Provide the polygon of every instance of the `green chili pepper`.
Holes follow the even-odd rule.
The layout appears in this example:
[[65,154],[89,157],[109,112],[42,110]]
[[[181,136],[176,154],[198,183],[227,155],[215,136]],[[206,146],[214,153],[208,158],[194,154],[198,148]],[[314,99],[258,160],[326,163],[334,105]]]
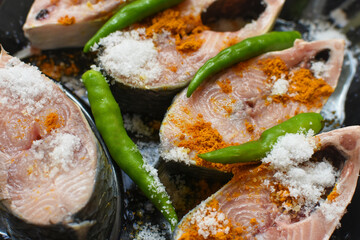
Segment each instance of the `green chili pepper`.
[[178,221],[177,216],[167,193],[161,190],[162,185],[147,171],[141,154],[136,145],[129,137],[123,125],[123,121],[120,109],[112,94],[109,86],[104,77],[100,72],[93,70],[89,70],[83,74],[82,79],[87,90],[91,108],[95,121],[96,126],[101,134],[112,157],[122,170],[128,174],[128,175],[161,212],[170,223],[173,230]]
[[283,122],[282,123],[264,131],[261,135],[259,139],[255,141],[251,141],[240,145],[228,147],[210,152],[197,155],[201,158],[208,161],[218,163],[228,164],[233,163],[257,161],[265,157],[271,150],[273,146],[277,141],[279,137],[284,135],[288,133],[305,133],[312,129],[316,133],[320,132],[323,127],[323,117],[318,113],[314,113],[302,113],[295,116]]
[[249,59],[260,55],[267,52],[274,51],[282,50],[293,46],[295,39],[301,38],[301,34],[296,31],[290,31],[288,32],[272,32],[258,36],[248,38],[232,46],[225,49],[220,52],[214,57],[210,59],[198,70],[193,78],[190,83],[187,90],[187,97],[190,97],[191,95],[202,82],[207,78],[212,75],[241,61],[244,61]]
[[136,0],[126,5],[122,8],[105,23],[97,32],[85,45],[83,51],[88,52],[93,45],[98,42],[101,38],[105,37],[111,33],[129,26],[134,23],[139,21],[149,16],[168,8],[178,4],[184,0]]

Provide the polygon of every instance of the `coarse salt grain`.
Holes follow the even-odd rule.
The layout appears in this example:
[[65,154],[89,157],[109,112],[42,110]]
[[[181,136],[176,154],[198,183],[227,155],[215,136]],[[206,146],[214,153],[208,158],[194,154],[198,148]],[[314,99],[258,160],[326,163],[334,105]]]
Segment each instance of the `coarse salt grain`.
[[0,68],[0,87],[1,97],[0,102],[8,104],[5,106],[10,109],[24,109],[24,113],[34,115],[40,111],[54,99],[55,99],[58,94],[54,89],[51,81],[44,78],[40,71],[35,67],[24,64],[19,59],[13,58],[6,63],[5,67]]
[[[341,202],[324,202],[321,204],[321,208],[320,208],[326,219],[329,222],[333,221],[340,217],[345,213],[343,204],[339,203]],[[339,224],[340,227],[340,221],[338,224]]]
[[329,162],[325,161],[320,163],[308,163],[303,166],[299,167],[294,167],[290,169],[287,173],[279,172],[275,173],[274,176],[276,179],[280,180],[282,184],[288,187],[291,196],[302,199],[301,202],[307,207],[313,207],[319,200],[321,196],[324,192],[325,188],[333,186],[335,182],[337,175],[332,165]]
[[289,83],[286,79],[282,78],[280,78],[275,81],[271,90],[271,95],[285,95],[283,94],[287,93],[289,87]]
[[160,156],[166,161],[173,161],[180,162],[184,163],[188,165],[193,164],[195,164],[195,161],[190,158],[189,155],[190,149],[182,147],[174,147],[167,151],[161,151]]
[[155,189],[157,189],[158,194],[159,193],[163,192],[166,193],[165,188],[158,177],[158,174],[157,169],[156,169],[145,162],[143,165],[143,167],[146,171],[147,172],[153,177],[155,181],[151,183],[154,186],[147,186]]
[[[308,161],[314,152],[316,145],[314,140],[302,134],[286,134],[278,139],[277,143],[273,147],[270,153],[264,158],[262,160],[263,163],[269,163],[277,170],[284,171],[289,169],[289,167],[295,166],[307,161]],[[314,133],[311,130],[309,134]]]
[[165,235],[165,234],[160,228],[158,225],[152,225],[148,223],[142,226],[136,237],[137,240],[166,240]]
[[149,141],[144,142],[140,141],[137,141],[136,144],[143,158],[144,162],[152,166],[154,166],[158,163],[159,159],[158,143]]
[[124,81],[124,83],[137,86],[146,86],[147,83],[160,77],[162,72],[162,68],[157,58],[158,53],[152,39],[147,39],[144,37],[145,29],[138,29],[127,32],[117,31],[104,38],[99,41],[99,45],[103,47],[103,51],[100,51],[100,55],[98,57],[100,67],[106,71],[111,76],[116,79],[120,79]]
[[95,71],[99,71],[100,73],[101,69],[101,68],[94,64],[93,63],[90,67],[91,69]]
[[[147,187],[150,189],[156,189],[156,192],[161,195],[162,195],[162,198],[169,198],[168,194],[166,191],[165,187],[161,182],[158,176],[158,172],[157,169],[152,166],[145,161],[144,162],[142,166],[145,170],[145,171],[149,173],[149,175],[153,177],[154,181],[151,182]],[[165,211],[163,210],[165,209],[160,209],[161,212]],[[174,218],[173,220],[170,221],[174,221]]]
[[49,146],[53,148],[49,153],[50,160],[52,164],[61,164],[64,169],[67,170],[67,165],[73,161],[75,153],[80,150],[81,144],[80,138],[79,137],[72,134],[66,133],[58,133],[53,140],[49,142]]
[[308,161],[313,154],[316,146],[314,139],[309,136],[311,133],[306,136],[302,134],[287,134],[279,138],[271,151],[261,162],[269,164],[274,168],[275,172],[274,176],[275,180],[288,188],[291,196],[297,198],[300,204],[310,210],[320,199],[326,188],[331,187],[335,184],[336,178],[338,174],[330,163],[324,159],[323,162],[317,163]]
[[128,114],[124,114],[123,119],[125,129],[135,134],[136,137],[148,136],[149,138],[153,133],[153,129],[152,129],[143,122],[140,115],[136,114],[132,115]]
[[322,40],[337,39],[341,39],[345,40],[346,44],[347,45],[351,44],[350,43],[345,34],[343,34],[340,30],[336,28],[328,22],[323,22],[318,20],[314,21],[301,20],[300,23],[301,23],[309,27],[309,32],[304,34],[304,38],[309,40],[310,41]]
[[221,232],[225,232],[223,233],[228,234],[230,229],[227,225],[229,225],[229,221],[226,218],[224,213],[220,212],[216,209],[212,208],[208,206],[203,202],[196,211],[192,213],[190,223],[198,226],[198,234],[206,239],[210,236],[214,236],[218,233]]
[[[47,159],[48,164],[43,166],[48,166],[50,171],[53,169],[57,172],[60,168],[66,172],[69,171],[73,164],[73,159],[75,159],[75,152],[80,151],[81,145],[81,141],[79,137],[68,133],[56,133],[53,137],[34,141],[30,150],[34,155],[35,158],[40,159]],[[55,175],[53,171],[52,175]]]
[[310,69],[313,73],[316,78],[320,78],[329,77],[330,67],[328,65],[321,61],[316,61],[318,62],[312,62]]

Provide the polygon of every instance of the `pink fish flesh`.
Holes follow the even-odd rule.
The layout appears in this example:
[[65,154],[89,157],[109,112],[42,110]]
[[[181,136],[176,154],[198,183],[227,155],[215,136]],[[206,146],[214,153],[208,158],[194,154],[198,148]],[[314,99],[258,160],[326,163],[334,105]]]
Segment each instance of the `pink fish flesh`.
[[188,232],[191,227],[191,219],[195,219],[202,209],[208,205],[210,201],[214,200],[218,202],[219,206],[217,212],[224,214],[223,218],[230,220],[233,226],[242,226],[244,230],[238,237],[244,237],[244,239],[278,239],[276,240],[289,239],[297,240],[304,239],[329,239],[332,233],[338,225],[346,210],[347,205],[350,203],[356,187],[360,166],[359,150],[360,148],[360,126],[353,126],[326,132],[314,137],[315,142],[321,146],[314,156],[317,154],[317,158],[330,160],[338,170],[339,175],[335,183],[325,196],[324,194],[316,205],[308,215],[294,214],[283,212],[278,205],[271,200],[271,193],[273,191],[264,181],[273,181],[274,171],[261,169],[261,166],[244,168],[241,172],[237,173],[242,177],[235,177],[222,188],[183,218],[179,225],[174,239],[189,239],[185,237],[180,238],[184,233]]
[[[99,65],[112,77],[116,80],[127,86],[143,89],[154,90],[167,90],[186,86],[197,70],[209,59],[214,56],[226,46],[226,41],[240,41],[246,38],[262,34],[270,30],[284,3],[284,0],[266,0],[258,2],[266,7],[257,19],[247,24],[236,31],[232,31],[220,32],[212,30],[207,30],[200,33],[198,37],[203,40],[201,47],[197,51],[190,53],[182,54],[176,49],[174,37],[167,34],[155,34],[150,41],[144,37],[142,28],[119,33],[122,37],[113,45],[109,39],[110,45],[99,52]],[[186,0],[173,8],[180,12],[181,16],[187,16],[191,15],[196,17],[207,12],[208,8],[213,4],[221,2],[235,6],[241,2],[241,7],[251,6],[251,4],[247,5],[242,1],[190,0]],[[132,60],[140,62],[144,62],[144,66],[139,66],[147,69],[140,74],[136,75],[123,68],[118,69],[119,59],[125,61],[120,64],[127,65],[131,68]],[[156,52],[153,57],[147,57],[145,52],[141,55],[142,48],[136,48],[144,42],[149,42],[148,44],[153,46]],[[133,42],[126,51],[122,52],[118,49],[120,55],[124,54],[127,56],[121,56],[117,59],[113,51],[121,45],[131,41]],[[154,73],[154,70],[150,68],[151,61],[156,62],[158,71]],[[126,62],[126,57],[130,57],[139,56]],[[125,37],[128,33],[131,36]],[[245,9],[242,14],[246,14]],[[105,40],[99,43],[105,43]],[[137,51],[140,55],[136,55]],[[105,60],[107,58],[111,59]]]
[[187,85],[198,69],[209,59],[213,57],[223,49],[246,38],[262,34],[270,30],[284,3],[284,0],[261,0],[253,1],[235,0],[230,1],[222,0],[186,0],[171,9],[180,12],[180,16],[202,17],[202,23],[207,24],[208,19],[216,16],[220,11],[215,10],[220,4],[229,7],[221,10],[224,15],[230,15],[233,8],[238,10],[236,17],[244,17],[255,8],[263,7],[263,11],[250,22],[235,29],[220,32],[216,29],[211,28],[196,35],[203,43],[197,51],[182,53],[177,48],[174,37],[167,30],[149,37],[145,36],[145,27],[136,28],[137,24],[128,30],[118,31],[99,41],[97,65],[116,83],[111,85],[115,97],[123,110],[130,112],[143,113],[162,118],[174,95]]
[[116,11],[125,1],[121,0],[108,0],[104,1],[100,0],[78,0],[74,1],[64,0],[35,0],[29,12],[23,28],[25,36],[30,40],[32,46],[41,49],[51,49],[71,47],[82,47],[96,32]]
[[[267,77],[259,65],[259,61],[278,57],[284,61],[292,74],[300,68],[310,69],[315,75],[320,74],[320,76],[331,88],[335,89],[341,70],[344,53],[344,42],[340,40],[333,40],[309,42],[298,40],[293,47],[282,51],[268,53],[244,63],[239,64],[220,73],[204,82],[193,94],[190,98],[186,98],[186,89],[176,96],[164,119],[160,130],[161,154],[164,159],[177,161],[189,164],[196,164],[195,159],[197,151],[179,146],[182,137],[189,139],[185,132],[188,125],[194,125],[200,113],[205,122],[210,123],[212,128],[216,130],[222,138],[223,142],[230,144],[238,144],[257,139],[264,130],[273,126],[300,112],[319,112],[328,97],[320,98],[318,104],[309,107],[299,101],[290,101],[285,104],[281,102],[269,101],[276,82],[266,83]],[[232,90],[227,92],[222,89],[220,85],[225,82]],[[317,58],[323,54],[327,55],[326,61]],[[317,70],[313,69],[319,64],[323,66]],[[253,126],[252,132],[248,130],[248,126]]]
[[[85,117],[78,106],[66,96],[60,87],[40,73],[37,68],[25,64],[1,50],[0,57],[0,100],[1,116],[0,124],[3,129],[0,139],[1,144],[0,159],[0,197],[4,206],[2,213],[8,215],[6,228],[11,237],[24,239],[25,236],[50,239],[72,239],[90,237],[94,239],[110,238],[119,208],[119,191],[114,170],[106,158]],[[109,193],[104,195],[104,190]]]

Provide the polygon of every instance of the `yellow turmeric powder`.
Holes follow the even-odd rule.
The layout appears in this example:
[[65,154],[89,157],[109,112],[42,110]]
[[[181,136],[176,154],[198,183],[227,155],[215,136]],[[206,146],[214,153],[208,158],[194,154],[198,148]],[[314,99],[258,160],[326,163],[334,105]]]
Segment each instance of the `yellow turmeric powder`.
[[74,16],[70,17],[68,15],[64,15],[66,16],[61,17],[58,19],[58,23],[60,23],[62,25],[66,26],[70,25],[75,24],[76,20]]
[[[29,119],[23,118],[25,119],[18,119],[13,127],[16,130],[17,134],[12,137],[15,139],[22,139],[24,138],[27,131],[28,131],[29,123]],[[10,123],[9,121],[8,123]]]
[[49,2],[53,5],[57,5],[60,0],[52,0]]
[[331,201],[329,202],[334,202],[335,200],[339,195],[339,193],[337,191],[337,187],[336,184],[332,191],[327,197],[327,200]]
[[64,124],[64,120],[62,116],[59,116],[57,112],[50,112],[49,114],[41,118],[36,119],[36,120],[48,133],[54,130],[63,126]]
[[234,66],[232,68],[236,74],[238,76],[242,78],[243,76],[243,72],[248,69],[248,68],[252,66],[253,61],[249,60],[250,61],[240,62],[238,63]]
[[[246,233],[245,227],[232,225],[231,221],[227,219],[218,221],[216,227],[218,228],[215,234],[209,231],[209,236],[207,236],[206,240],[220,240],[218,239],[227,240],[240,240],[245,239],[244,236]],[[205,239],[203,235],[199,234],[199,227],[197,222],[193,223],[188,222],[183,230],[184,232],[179,239],[182,240],[203,240]],[[219,203],[216,199],[212,199],[211,201],[206,204],[206,211],[202,214],[205,214],[204,218],[215,211],[217,214],[221,214],[223,212],[219,208]]]
[[278,57],[276,58],[272,58],[259,61],[260,68],[267,77],[266,82],[268,83],[272,83],[281,78],[287,80],[289,83],[289,87],[287,93],[282,95],[278,95],[270,96],[274,102],[282,103],[285,107],[288,101],[298,102],[304,105],[309,109],[316,107],[317,108],[322,106],[322,99],[330,96],[334,90],[332,87],[327,84],[324,80],[320,78],[316,78],[310,70],[305,68],[301,68],[297,70],[290,72],[285,62]]
[[62,126],[62,125],[59,121],[59,115],[53,111],[46,116],[44,124],[46,128],[46,131],[49,132],[53,130]]
[[[152,18],[150,24],[145,24],[146,30],[146,36],[149,38],[153,37],[154,34],[159,34],[165,31],[169,32],[175,39],[176,48],[179,52],[184,53],[188,53],[193,52],[199,49],[204,41],[197,35],[205,30],[209,28],[203,25],[201,20],[200,15],[196,16],[191,15],[185,16],[181,16],[181,12],[174,9],[168,9],[164,11],[159,13]],[[143,25],[139,25],[140,28]]]
[[[224,142],[221,136],[216,129],[213,129],[210,122],[206,122],[201,114],[198,114],[196,121],[192,124],[186,124],[181,126],[183,134],[180,138],[180,140],[177,145],[179,147],[184,147],[196,152],[197,154],[211,151],[226,147],[230,145]],[[197,165],[202,166],[213,167],[217,166],[221,168],[222,164],[216,164],[208,162],[196,156],[195,158]]]
[[170,118],[172,122],[180,127],[182,133],[179,137],[179,141],[175,144],[179,147],[183,147],[191,150],[192,151],[196,152],[195,160],[197,165],[209,168],[214,168],[226,172],[235,172],[239,168],[245,164],[243,163],[233,164],[229,164],[213,163],[206,161],[198,157],[197,154],[203,153],[216,150],[222,148],[237,144],[238,143],[227,143],[223,141],[222,137],[216,129],[212,128],[211,123],[204,120],[202,115],[198,114],[196,119],[193,123],[189,123],[183,124],[179,121],[175,119]]
[[33,173],[34,169],[34,168],[31,164],[27,169],[27,175],[31,175]]
[[270,200],[278,206],[284,213],[288,213],[289,215],[293,217],[297,217],[297,213],[301,210],[298,199],[294,197],[290,196],[290,192],[289,189],[281,184],[277,183],[272,183],[271,185],[274,190],[270,194]]
[[254,218],[250,219],[250,224],[253,225],[257,225],[258,223],[256,219],[257,218]]
[[222,81],[218,81],[216,82],[219,87],[221,88],[222,92],[226,93],[227,94],[231,93],[232,91],[231,81],[228,78]]
[[[211,123],[205,121],[202,115],[198,114],[197,118],[194,124],[187,124],[184,126],[182,128],[184,135],[180,139],[184,139],[178,143],[178,146],[191,149],[191,150],[195,150],[199,153],[203,153],[209,151],[211,151],[228,146],[223,140],[221,135],[216,130],[211,127]],[[185,137],[186,134],[186,139]]]
[[323,79],[319,79],[315,78],[309,69],[299,69],[293,73],[293,76],[291,77],[289,90],[289,95],[295,95],[292,100],[300,102],[306,105],[309,109],[313,107],[321,107],[322,105],[321,98],[328,97],[333,93],[334,89],[326,83]]
[[271,58],[263,60],[260,60],[258,64],[260,65],[261,69],[263,72],[267,77],[267,82],[270,83],[274,80],[271,79],[274,77],[277,79],[281,78],[284,76],[288,76],[289,72],[289,70],[286,64],[281,58],[277,57],[275,58]]
[[255,129],[254,125],[253,125],[247,121],[245,121],[246,130],[250,133],[253,133]]
[[177,72],[177,66],[175,65],[171,65],[173,66],[170,66],[167,68],[173,72]]
[[230,96],[228,97],[221,98],[223,99],[211,98],[210,101],[214,107],[213,109],[215,113],[216,112],[220,111],[222,114],[224,111],[222,110],[225,110],[225,114],[224,116],[230,116],[233,112],[233,107],[236,102],[237,101]]
[[42,55],[38,55],[30,58],[30,62],[34,63],[44,74],[50,77],[55,80],[59,81],[60,80],[62,76],[74,76],[78,75],[80,71],[79,67],[75,64],[75,59],[74,61],[75,56],[71,54],[64,54],[63,58],[66,58],[66,61],[62,61],[58,63],[55,63],[54,59],[43,54]]
[[223,108],[227,113],[229,116],[233,111],[233,110],[232,106],[224,105]]
[[236,37],[234,37],[230,38],[228,37],[223,41],[224,43],[223,49],[224,49],[231,46],[236,44],[239,43],[239,39]]

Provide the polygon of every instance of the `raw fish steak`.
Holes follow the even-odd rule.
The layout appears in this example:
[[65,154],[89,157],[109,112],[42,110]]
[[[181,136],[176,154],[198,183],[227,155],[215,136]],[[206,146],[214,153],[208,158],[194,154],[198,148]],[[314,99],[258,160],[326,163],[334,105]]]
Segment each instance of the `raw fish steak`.
[[187,85],[200,66],[223,49],[236,43],[246,38],[262,34],[270,30],[284,3],[284,0],[270,0],[258,1],[234,0],[230,1],[226,0],[187,0],[174,7],[159,13],[139,23],[133,25],[128,29],[116,32],[99,41],[98,55],[97,65],[116,82],[112,86],[114,94],[122,108],[128,111],[149,113],[166,109],[174,96],[179,90]]
[[268,53],[245,62],[240,63],[208,79],[196,90],[190,98],[186,98],[186,89],[176,96],[164,119],[160,130],[161,154],[164,159],[178,161],[184,163],[213,168],[230,172],[233,165],[213,164],[209,163],[197,157],[197,153],[203,153],[231,145],[238,144],[257,139],[263,131],[301,112],[319,112],[336,86],[342,67],[344,51],[344,40],[331,40],[308,42],[297,40],[292,48],[281,51]]
[[29,12],[23,28],[25,36],[30,40],[32,46],[41,49],[51,49],[71,47],[82,47],[96,32],[116,11],[125,1],[121,0],[78,0],[74,1],[66,0],[35,0]]
[[116,224],[120,208],[120,191],[114,169],[95,136],[85,117],[78,106],[66,96],[60,87],[40,73],[38,69],[24,63],[1,50],[0,55],[0,108],[1,116],[0,124],[3,130],[0,136],[1,147],[0,152],[0,189],[1,207],[0,226],[13,239],[109,239],[118,235]]
[[[323,133],[308,140],[295,135],[279,140],[270,154],[270,160],[260,165],[244,166],[238,169],[231,181],[189,213],[182,219],[175,234],[175,239],[232,239],[301,240],[315,239],[322,240],[329,239],[344,214],[356,188],[360,166],[359,150],[360,146],[360,126],[352,126]],[[311,146],[315,146],[315,151],[304,154],[304,150],[314,150]],[[287,154],[279,155],[280,149]]]

